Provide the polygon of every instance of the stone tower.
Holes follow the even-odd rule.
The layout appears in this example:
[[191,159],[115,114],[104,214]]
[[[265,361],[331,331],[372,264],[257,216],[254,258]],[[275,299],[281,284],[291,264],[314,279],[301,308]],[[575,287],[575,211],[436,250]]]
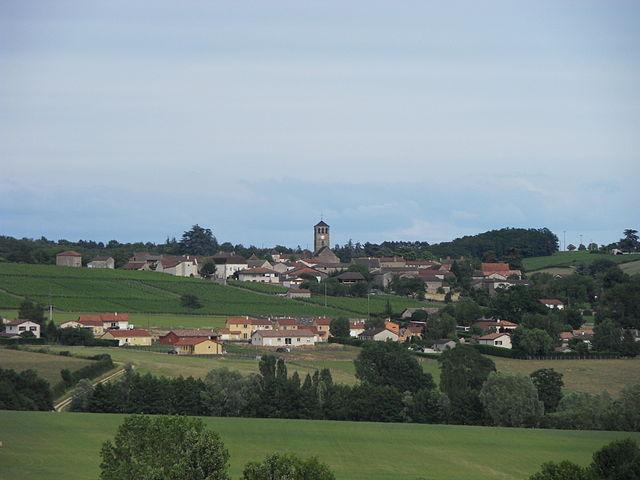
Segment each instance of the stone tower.
[[324,247],[330,247],[330,227],[322,220],[314,226],[314,254]]

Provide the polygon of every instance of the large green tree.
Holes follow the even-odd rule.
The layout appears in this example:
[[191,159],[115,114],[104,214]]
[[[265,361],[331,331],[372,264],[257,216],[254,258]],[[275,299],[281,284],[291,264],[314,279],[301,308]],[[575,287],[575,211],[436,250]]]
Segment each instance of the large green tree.
[[393,342],[372,342],[365,345],[354,362],[356,369],[356,377],[361,381],[380,386],[392,386],[401,392],[408,391],[415,392],[421,389],[432,389],[434,385],[431,375],[423,371],[415,356],[400,344]]
[[441,391],[446,394],[450,401],[451,407],[451,415],[453,420],[460,423],[477,424],[482,420],[482,406],[480,402],[479,395],[482,386],[492,372],[496,370],[494,362],[490,359],[482,355],[472,346],[458,345],[457,347],[446,351],[438,358],[441,366],[440,387]]
[[335,480],[335,476],[328,466],[320,461],[315,457],[303,459],[294,454],[280,454],[276,453],[267,456],[262,462],[250,462],[246,464],[243,473],[242,480]]
[[200,227],[197,223],[190,230],[185,231],[180,242],[180,248],[183,254],[200,255],[204,256],[216,254],[219,246],[217,241],[211,230],[211,229]]
[[349,319],[341,317],[331,320],[330,327],[330,332],[332,336],[340,338],[348,338],[350,335],[350,328]]
[[543,403],[539,400],[537,390],[530,378],[525,376],[496,373],[492,373],[482,387],[479,397],[485,413],[493,425],[515,427],[537,427],[544,412]]
[[562,398],[562,387],[565,385],[562,379],[563,375],[551,368],[546,368],[537,370],[530,374],[530,376],[538,392],[538,397],[543,403],[545,408],[545,412],[552,412],[556,410],[559,403]]
[[103,443],[100,480],[229,480],[229,454],[219,436],[214,432],[206,429],[201,419],[186,417],[149,416],[136,415],[127,417],[119,427],[113,442],[107,441]]
[[535,328],[533,329],[529,329],[520,327],[515,330],[512,337],[513,347],[514,352],[528,356],[543,356],[547,355],[552,351],[553,345],[553,340],[549,334],[544,330]]
[[18,313],[18,317],[21,319],[30,320],[39,324],[43,329],[45,325],[44,306],[28,298],[26,298],[20,305]]

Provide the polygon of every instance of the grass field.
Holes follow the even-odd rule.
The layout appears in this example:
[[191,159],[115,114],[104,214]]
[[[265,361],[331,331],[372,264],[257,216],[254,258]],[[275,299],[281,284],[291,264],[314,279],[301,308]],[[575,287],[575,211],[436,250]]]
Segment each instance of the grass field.
[[[239,479],[245,462],[261,459],[270,452],[294,452],[304,456],[315,455],[330,465],[339,480],[415,480],[420,479],[441,480],[457,479],[476,480],[523,480],[539,469],[541,463],[565,459],[587,465],[594,451],[613,440],[631,436],[640,440],[640,435],[617,432],[590,432],[431,425],[366,423],[294,420],[226,418],[203,418],[208,427],[219,433],[230,453],[232,478]],[[39,480],[45,478],[49,479],[84,480],[98,477],[100,460],[99,453],[102,442],[113,437],[123,419],[122,415],[36,412],[14,412],[0,411],[0,439],[3,443],[0,453],[0,479]]]
[[[342,310],[365,317],[369,312],[374,313],[380,313],[384,311],[388,299],[393,312],[399,314],[407,308],[424,307],[442,307],[444,304],[422,302],[417,300],[390,295],[371,295],[369,299],[365,298],[337,297],[326,297],[327,306]],[[325,305],[325,297],[321,295],[314,296],[310,299],[305,299],[304,302],[320,305]]]
[[[57,311],[76,312],[102,312],[115,311],[133,313],[214,316],[236,315],[305,316],[353,316],[354,312],[367,315],[366,299],[329,297],[329,306],[325,307],[323,302],[304,302],[233,287],[220,285],[200,279],[174,277],[160,273],[116,270],[66,268],[47,265],[35,265],[2,263],[0,267],[0,307],[9,310],[17,308],[24,297],[29,297],[44,304],[52,303]],[[197,295],[203,305],[201,309],[193,310],[180,306],[180,296],[187,293]],[[426,305],[414,300],[390,296],[394,310],[400,311],[409,306]],[[371,313],[383,313],[385,300],[372,300]],[[182,325],[194,326],[191,322]]]
[[18,372],[29,369],[33,369],[42,377],[47,380],[52,387],[61,381],[60,370],[67,369],[74,371],[93,363],[91,360],[57,355],[47,355],[38,353],[0,348],[0,368],[8,369],[12,369]]
[[539,257],[533,257],[522,259],[523,269],[528,272],[554,267],[565,267],[576,266],[580,264],[590,264],[597,260],[604,259],[610,260],[616,263],[623,264],[623,263],[639,261],[639,257],[635,255],[592,254],[584,251],[575,251],[571,252],[558,252],[554,255]]
[[563,379],[565,383],[565,389],[590,393],[599,393],[605,390],[616,397],[625,385],[640,384],[640,358],[630,359],[582,360],[520,360],[497,357],[490,357],[495,363],[498,371],[528,375],[534,371],[543,368],[552,368],[563,374]]
[[[215,358],[168,355],[164,352],[119,348],[52,346],[46,347],[53,353],[66,350],[77,356],[90,356],[107,352],[115,362],[130,363],[141,373],[151,373],[170,377],[183,376],[203,377],[212,369],[225,367],[245,374],[258,373],[258,363],[257,356],[268,350],[247,346],[230,345],[229,349],[232,353]],[[332,344],[320,345],[312,350],[300,350],[289,353],[280,354],[287,362],[289,373],[296,371],[302,376],[323,368],[329,368],[336,383],[352,384],[356,382],[353,361],[359,352],[358,348]],[[51,356],[33,353],[46,358]]]

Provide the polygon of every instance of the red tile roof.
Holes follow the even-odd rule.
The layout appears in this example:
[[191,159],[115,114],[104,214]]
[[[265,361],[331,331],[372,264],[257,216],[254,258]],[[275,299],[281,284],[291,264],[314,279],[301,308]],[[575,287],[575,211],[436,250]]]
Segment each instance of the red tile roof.
[[507,336],[510,337],[510,335],[506,333],[491,333],[478,337],[478,340],[494,340],[498,338],[503,336]]
[[147,330],[143,329],[130,329],[126,330],[109,330],[105,332],[117,338],[136,337],[151,337],[151,334]]
[[75,251],[66,251],[56,254],[56,256],[65,256],[79,257],[83,256],[79,253]]
[[510,270],[510,267],[508,263],[501,263],[492,262],[488,263],[482,263],[481,266],[481,270],[486,273],[487,272],[493,272],[506,271]]

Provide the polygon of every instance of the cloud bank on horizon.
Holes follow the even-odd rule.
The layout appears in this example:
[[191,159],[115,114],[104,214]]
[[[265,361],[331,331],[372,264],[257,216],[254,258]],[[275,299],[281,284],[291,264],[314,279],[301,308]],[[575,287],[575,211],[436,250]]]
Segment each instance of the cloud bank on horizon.
[[418,240],[436,242],[504,226],[549,227],[560,236],[566,229],[568,242],[616,241],[624,228],[640,227],[636,198],[640,177],[640,5],[636,2],[456,2],[445,5],[428,2],[268,2],[113,2],[49,1],[34,3],[11,0],[0,4],[0,234],[51,238],[161,241],[167,236],[178,236],[195,223],[211,227],[222,241],[260,245],[308,245],[312,226],[322,213],[333,228],[332,241]]

